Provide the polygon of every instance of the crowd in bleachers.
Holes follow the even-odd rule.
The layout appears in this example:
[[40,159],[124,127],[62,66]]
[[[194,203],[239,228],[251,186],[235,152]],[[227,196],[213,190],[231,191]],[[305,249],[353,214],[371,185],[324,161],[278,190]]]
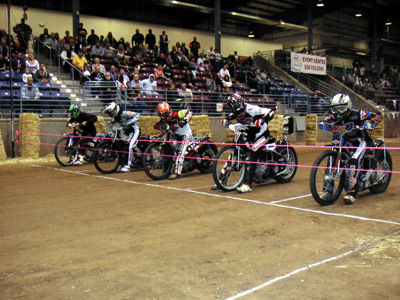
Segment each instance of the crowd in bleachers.
[[379,75],[367,70],[358,57],[352,62],[352,70],[347,75],[340,78],[343,83],[352,89],[357,93],[365,97],[366,99],[373,100],[378,104],[386,107],[391,110],[400,110],[400,76],[399,69],[386,65],[383,71]]

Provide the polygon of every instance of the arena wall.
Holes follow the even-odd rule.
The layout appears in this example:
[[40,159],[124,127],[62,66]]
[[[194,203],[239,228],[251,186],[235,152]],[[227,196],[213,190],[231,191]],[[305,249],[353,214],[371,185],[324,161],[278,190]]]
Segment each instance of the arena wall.
[[[89,34],[92,28],[98,36],[102,35],[106,36],[110,30],[117,41],[121,36],[127,41],[131,42],[131,38],[137,27],[144,36],[148,33],[148,29],[151,28],[158,41],[158,37],[162,30],[166,30],[168,36],[171,42],[170,47],[178,42],[185,42],[187,46],[192,40],[195,35],[203,50],[215,45],[215,38],[214,33],[190,30],[180,28],[163,26],[122,20],[84,15],[82,14],[79,21],[83,23]],[[27,12],[29,18],[26,22],[32,29],[34,35],[40,35],[44,28],[48,28],[49,32],[58,32],[62,38],[66,30],[70,31],[72,36],[72,14],[40,9],[30,8]],[[275,43],[241,37],[221,35],[221,54],[226,57],[236,51],[243,56],[252,56],[255,51],[267,51],[271,50],[282,49],[282,43]],[[11,27],[14,27],[21,20],[23,13],[22,7],[18,6],[12,6]],[[5,4],[0,4],[0,15],[4,22],[0,28],[7,29],[7,8]]]

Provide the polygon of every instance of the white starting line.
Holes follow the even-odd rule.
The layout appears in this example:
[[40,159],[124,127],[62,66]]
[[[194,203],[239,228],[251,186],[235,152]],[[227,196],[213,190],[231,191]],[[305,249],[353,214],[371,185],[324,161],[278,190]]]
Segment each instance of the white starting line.
[[[100,175],[95,175],[77,171],[73,171],[69,170],[32,164],[26,164],[31,166],[45,168],[80,175],[100,178],[110,180],[154,187],[173,190],[182,191],[209,196],[211,197],[224,198],[234,200],[278,207],[326,215],[350,218],[365,221],[370,221],[391,224],[400,226],[400,222],[386,220],[376,219],[353,215],[334,213],[283,205],[277,203],[308,197],[312,195],[310,194],[279,200],[269,202],[265,202],[226,195],[215,194],[207,192],[197,191],[192,188],[186,188],[186,189],[142,182],[138,182],[131,180],[121,179]],[[248,295],[276,282],[289,277],[303,271],[305,271],[317,266],[330,262],[360,251],[376,243],[394,235],[400,234],[400,230],[393,233],[366,243],[354,249],[333,257],[328,258],[320,261],[295,270],[279,277],[274,278],[257,286],[244,291],[226,299],[227,300],[233,300]],[[203,188],[201,187],[196,187],[196,189]],[[207,188],[212,186],[203,186]]]

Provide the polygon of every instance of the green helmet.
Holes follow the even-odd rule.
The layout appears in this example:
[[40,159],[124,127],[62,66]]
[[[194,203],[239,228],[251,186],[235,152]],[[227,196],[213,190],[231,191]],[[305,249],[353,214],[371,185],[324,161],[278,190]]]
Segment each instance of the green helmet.
[[72,118],[75,118],[79,115],[80,111],[80,107],[79,109],[78,105],[74,104],[69,107],[68,111],[70,114]]

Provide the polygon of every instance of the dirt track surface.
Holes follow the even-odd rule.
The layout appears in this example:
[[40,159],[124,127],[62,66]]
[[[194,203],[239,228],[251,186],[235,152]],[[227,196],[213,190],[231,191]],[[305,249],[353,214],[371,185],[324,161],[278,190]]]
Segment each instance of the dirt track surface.
[[[330,207],[320,207],[309,194],[309,168],[300,168],[292,183],[285,184],[270,183],[254,186],[253,192],[248,194],[226,193],[210,190],[213,176],[192,172],[175,181],[152,181],[141,171],[103,176],[90,163],[80,167],[63,168],[55,162],[45,163],[27,163],[0,166],[0,236],[0,299],[210,299],[236,297],[243,299],[400,299],[400,204],[399,197],[400,175],[394,173],[390,187],[384,194],[376,195],[364,192],[353,206],[344,205],[341,199]],[[310,166],[322,149],[297,148],[300,164]],[[394,170],[400,171],[400,151],[392,151]],[[391,139],[389,146],[400,146],[400,141]]]

